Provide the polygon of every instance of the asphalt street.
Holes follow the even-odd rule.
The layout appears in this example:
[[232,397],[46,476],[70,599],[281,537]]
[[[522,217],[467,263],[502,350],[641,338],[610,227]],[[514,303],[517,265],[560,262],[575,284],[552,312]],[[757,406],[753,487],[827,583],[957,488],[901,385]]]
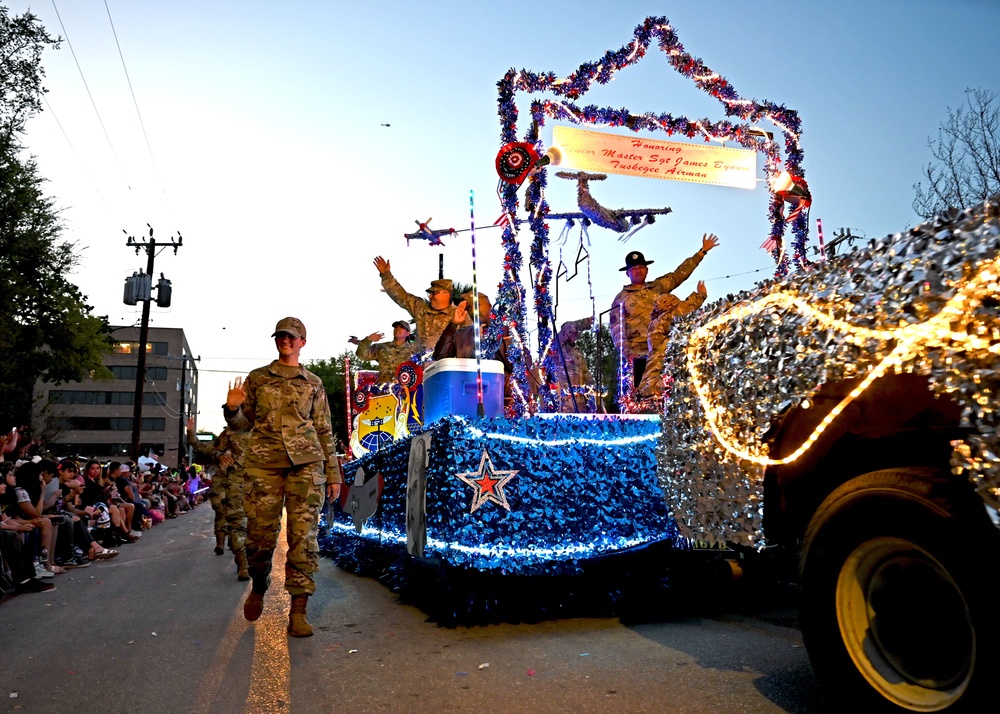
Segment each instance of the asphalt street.
[[151,529],[136,544],[122,546],[120,557],[54,577],[56,591],[21,595],[0,603],[0,711],[25,712],[177,713],[258,712],[469,712],[507,714],[522,712],[576,712],[805,713],[822,711],[822,698],[789,603],[748,607],[742,601],[700,613],[695,607],[632,623],[613,618],[581,618],[534,623],[447,628],[436,625],[377,581],[345,573],[324,559],[309,614],[317,635],[302,640],[286,637],[288,598],[281,587],[283,552],[276,556],[275,580],[258,623],[245,623],[240,606],[248,585],[237,581],[231,555],[213,555],[212,512],[207,505]]

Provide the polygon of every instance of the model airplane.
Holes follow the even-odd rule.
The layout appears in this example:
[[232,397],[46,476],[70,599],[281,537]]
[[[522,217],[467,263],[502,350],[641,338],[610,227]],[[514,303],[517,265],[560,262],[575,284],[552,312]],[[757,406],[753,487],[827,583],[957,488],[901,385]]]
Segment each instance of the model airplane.
[[441,239],[442,236],[455,234],[456,232],[454,228],[444,229],[431,229],[429,225],[432,219],[428,218],[425,222],[415,221],[418,226],[418,230],[411,233],[404,233],[408,246],[411,240],[426,240],[430,246],[443,246],[444,244]]

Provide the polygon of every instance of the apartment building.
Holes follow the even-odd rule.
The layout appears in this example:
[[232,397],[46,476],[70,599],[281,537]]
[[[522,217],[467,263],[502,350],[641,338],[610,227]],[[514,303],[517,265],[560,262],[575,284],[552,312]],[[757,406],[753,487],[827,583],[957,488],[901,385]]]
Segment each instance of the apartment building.
[[[105,357],[105,364],[114,376],[109,380],[88,380],[56,384],[39,381],[35,387],[32,433],[41,436],[54,455],[119,460],[130,456],[139,350],[139,326],[112,327],[115,344],[113,352]],[[188,415],[197,413],[198,372],[183,330],[179,328],[150,327],[148,331],[141,417],[140,444],[157,452],[162,463],[173,467],[187,454],[185,423]]]

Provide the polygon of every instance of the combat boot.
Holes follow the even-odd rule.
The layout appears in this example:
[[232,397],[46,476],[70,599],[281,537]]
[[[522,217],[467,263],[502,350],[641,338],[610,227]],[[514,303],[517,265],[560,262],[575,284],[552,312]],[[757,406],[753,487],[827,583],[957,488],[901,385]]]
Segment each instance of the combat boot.
[[306,612],[309,595],[303,594],[301,595],[293,595],[291,601],[291,607],[289,617],[288,633],[294,637],[308,637],[313,635],[313,629],[306,619]]
[[250,576],[248,572],[248,563],[245,549],[242,548],[235,551],[235,561],[238,571],[237,579],[240,581],[245,581],[250,580]]
[[213,552],[217,555],[222,555],[224,552],[225,534],[216,533],[216,544]]
[[244,602],[243,608],[244,616],[247,621],[255,621],[260,618],[263,610],[263,597],[270,583],[270,575],[262,581],[255,578],[250,592]]

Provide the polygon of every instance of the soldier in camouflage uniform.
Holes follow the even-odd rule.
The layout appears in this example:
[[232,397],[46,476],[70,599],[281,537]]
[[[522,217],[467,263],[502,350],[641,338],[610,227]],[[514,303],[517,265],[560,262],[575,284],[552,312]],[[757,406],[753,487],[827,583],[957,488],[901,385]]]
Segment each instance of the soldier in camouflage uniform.
[[[565,413],[586,413],[594,411],[587,397],[582,391],[594,388],[594,381],[583,353],[576,344],[580,331],[590,329],[593,321],[590,317],[563,323],[559,331],[555,371],[554,375],[560,391],[560,412]],[[570,394],[571,387],[574,392]]]
[[209,499],[215,514],[214,530],[216,538],[215,554],[222,555],[226,534],[237,568],[237,579],[243,582],[250,579],[245,548],[246,540],[246,516],[243,502],[246,481],[243,472],[243,453],[250,433],[244,432],[235,432],[227,426],[211,445],[197,440],[194,429],[194,416],[188,420],[188,441],[197,452],[210,459],[216,467],[209,492]]
[[401,320],[392,323],[393,331],[393,340],[374,344],[376,340],[383,338],[383,333],[376,332],[361,340],[357,347],[356,353],[358,357],[364,360],[376,360],[379,365],[377,384],[388,384],[394,380],[399,365],[411,359],[418,350],[416,342],[409,339],[410,335],[409,324]]
[[434,350],[439,337],[452,319],[455,309],[451,299],[452,281],[445,279],[434,280],[426,291],[428,295],[426,299],[406,292],[391,273],[389,262],[379,255],[373,261],[381,276],[381,283],[384,290],[395,303],[407,311],[415,321],[418,351]]
[[245,475],[251,486],[245,502],[247,514],[247,553],[252,586],[243,606],[245,619],[255,622],[261,615],[281,523],[282,509],[286,512],[287,555],[285,569],[285,588],[292,597],[288,631],[294,637],[312,636],[313,629],[306,619],[307,602],[316,587],[313,575],[318,569],[318,522],[325,495],[332,500],[339,496],[342,478],[337,459],[326,392],[322,380],[299,364],[300,349],[306,344],[306,330],[300,319],[289,317],[278,321],[273,334],[279,357],[267,366],[253,370],[244,381],[237,379],[229,390],[223,412],[229,426],[236,431],[251,431],[244,454]]
[[696,254],[682,262],[675,271],[661,276],[650,282],[646,282],[647,266],[655,261],[646,261],[641,251],[629,253],[626,258],[626,266],[619,271],[626,271],[630,281],[615,297],[610,315],[610,329],[615,347],[623,353],[624,361],[633,361],[634,383],[638,385],[643,373],[648,352],[647,333],[654,301],[661,295],[670,292],[687,279],[709,251],[720,243],[715,234],[704,234],[702,241],[702,247]]
[[[209,490],[209,500],[214,512],[214,522],[213,527],[215,539],[215,555],[223,555],[224,547],[227,532],[222,502],[225,486],[225,475],[221,473],[212,474],[211,486]],[[210,465],[217,465],[216,446],[218,438],[210,445],[197,439],[195,432],[195,418],[190,416],[187,423],[187,439],[189,444],[195,452],[208,459]]]
[[696,290],[690,294],[686,300],[682,301],[670,292],[662,295],[655,301],[651,315],[651,321],[648,331],[648,361],[638,390],[641,397],[658,397],[662,395],[663,384],[662,377],[666,347],[665,343],[674,318],[690,313],[699,308],[707,299],[707,291],[703,281],[699,281]]

